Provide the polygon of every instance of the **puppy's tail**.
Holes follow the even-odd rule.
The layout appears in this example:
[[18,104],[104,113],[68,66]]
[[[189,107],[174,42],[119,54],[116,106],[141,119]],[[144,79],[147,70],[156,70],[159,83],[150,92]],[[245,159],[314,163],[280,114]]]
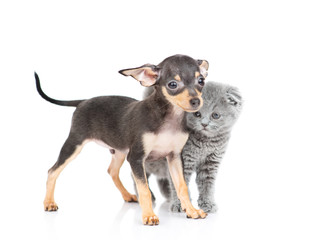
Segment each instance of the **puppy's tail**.
[[77,107],[83,100],[78,100],[66,101],[58,100],[51,98],[45,94],[41,88],[40,81],[38,76],[36,72],[34,72],[36,83],[36,87],[38,92],[41,97],[50,102],[54,104],[60,105],[63,106]]

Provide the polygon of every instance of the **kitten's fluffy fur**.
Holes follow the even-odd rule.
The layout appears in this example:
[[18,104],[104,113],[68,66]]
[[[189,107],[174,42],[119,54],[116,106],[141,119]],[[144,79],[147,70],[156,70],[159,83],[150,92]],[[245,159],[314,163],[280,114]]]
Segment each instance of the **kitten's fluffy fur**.
[[[204,104],[198,113],[187,113],[187,125],[191,131],[189,138],[182,152],[183,167],[185,180],[188,185],[192,173],[196,171],[196,183],[198,187],[199,194],[198,203],[199,207],[206,212],[215,212],[217,207],[214,201],[214,185],[216,178],[218,168],[226,150],[232,128],[239,116],[242,106],[242,98],[237,88],[231,86],[213,82],[207,82],[203,89],[203,96]],[[152,174],[156,175],[160,190],[165,197],[171,201],[171,210],[175,212],[181,211],[181,207],[180,202],[177,197],[175,189],[170,178],[166,158],[151,162],[146,162],[146,170],[148,178]],[[145,97],[151,94],[150,90],[145,93]]]

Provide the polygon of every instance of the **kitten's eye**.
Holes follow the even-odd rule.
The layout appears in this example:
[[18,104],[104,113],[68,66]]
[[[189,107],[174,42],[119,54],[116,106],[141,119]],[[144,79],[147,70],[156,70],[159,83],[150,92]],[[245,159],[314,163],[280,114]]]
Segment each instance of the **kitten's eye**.
[[168,88],[172,89],[176,89],[178,86],[177,82],[173,81],[172,81],[168,83]]
[[219,119],[220,118],[220,114],[219,114],[215,112],[213,113],[211,114],[213,115],[211,115],[213,119]]
[[200,117],[199,118],[201,117],[201,113],[198,111],[194,113],[195,118],[196,117]]
[[204,86],[205,84],[205,78],[202,77],[198,79],[198,83],[200,86]]

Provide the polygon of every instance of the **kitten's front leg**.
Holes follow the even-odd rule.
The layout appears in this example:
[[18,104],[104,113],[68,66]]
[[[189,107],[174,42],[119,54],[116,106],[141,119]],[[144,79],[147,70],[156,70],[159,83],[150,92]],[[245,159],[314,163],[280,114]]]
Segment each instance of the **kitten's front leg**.
[[214,198],[215,186],[215,182],[219,165],[220,163],[221,157],[216,154],[212,154],[207,157],[207,158],[205,162],[197,167],[197,173],[196,180],[197,186],[199,191],[198,206],[206,212],[210,213],[214,213],[216,212],[218,208],[215,202]]

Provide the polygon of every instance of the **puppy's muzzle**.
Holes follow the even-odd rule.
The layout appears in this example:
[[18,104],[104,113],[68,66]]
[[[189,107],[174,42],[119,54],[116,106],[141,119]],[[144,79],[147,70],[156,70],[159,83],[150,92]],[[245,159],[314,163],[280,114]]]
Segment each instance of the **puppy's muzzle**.
[[201,102],[199,98],[192,98],[190,101],[190,105],[195,109],[196,109],[200,106]]

